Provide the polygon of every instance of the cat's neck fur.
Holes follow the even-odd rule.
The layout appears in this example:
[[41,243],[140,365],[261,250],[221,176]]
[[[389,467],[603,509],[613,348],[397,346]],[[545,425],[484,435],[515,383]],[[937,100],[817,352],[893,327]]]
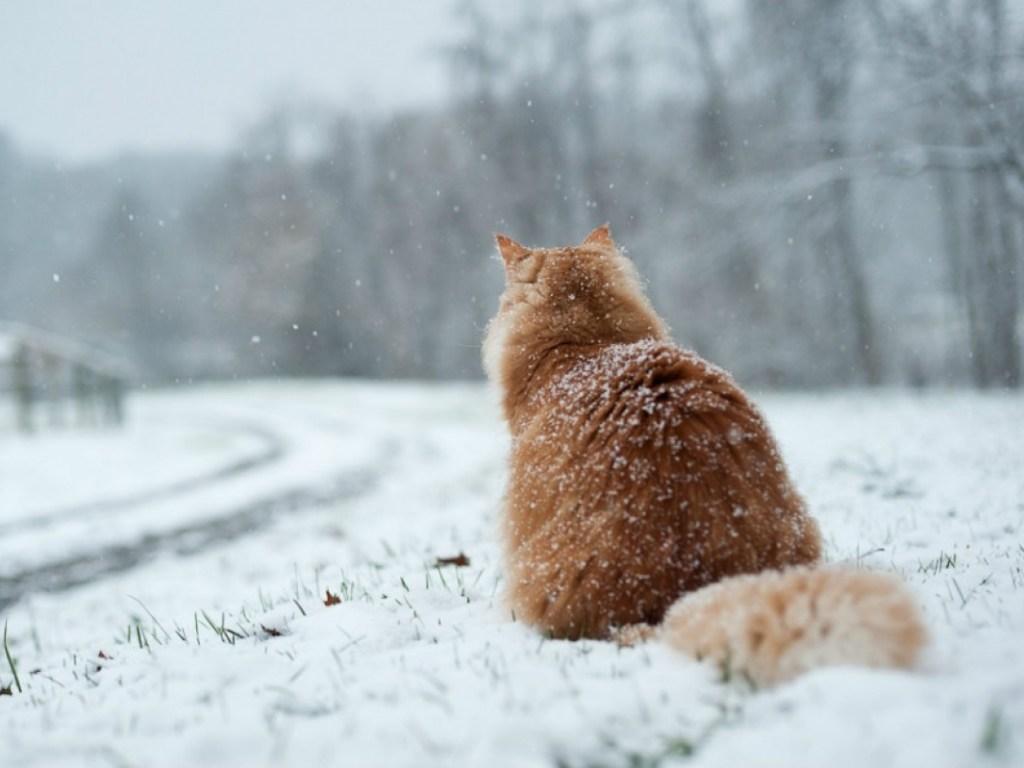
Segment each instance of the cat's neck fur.
[[500,386],[504,414],[513,437],[527,421],[536,405],[537,392],[577,363],[611,345],[636,342],[646,339],[664,340],[668,338],[668,329],[639,290],[630,288],[614,311],[615,323],[608,323],[606,317],[595,317],[589,328],[558,332],[544,312],[528,306],[496,320],[487,343],[498,346],[490,375]]

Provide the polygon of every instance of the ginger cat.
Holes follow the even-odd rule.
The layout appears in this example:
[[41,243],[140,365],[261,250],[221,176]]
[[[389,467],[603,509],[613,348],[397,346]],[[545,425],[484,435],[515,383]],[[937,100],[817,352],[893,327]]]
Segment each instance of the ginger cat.
[[484,362],[490,379],[499,387],[512,442],[504,521],[507,598],[515,615],[554,637],[635,640],[654,636],[695,657],[713,659],[761,685],[780,681],[819,665],[845,663],[875,666],[911,666],[926,637],[914,600],[895,578],[865,571],[820,568],[821,534],[791,482],[774,439],[758,410],[725,372],[675,345],[645,296],[633,265],[618,251],[607,226],[601,226],[576,247],[529,249],[500,234],[496,241],[505,266],[506,288],[484,342]]

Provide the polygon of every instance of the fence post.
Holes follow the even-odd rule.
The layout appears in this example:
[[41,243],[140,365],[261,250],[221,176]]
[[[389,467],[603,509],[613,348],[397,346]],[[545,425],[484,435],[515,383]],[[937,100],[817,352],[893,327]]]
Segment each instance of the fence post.
[[97,375],[97,386],[103,407],[104,421],[109,425],[120,426],[123,422],[123,397],[122,384],[116,376],[110,375]]
[[48,400],[49,420],[50,427],[59,427],[64,425],[64,404],[65,398],[64,383],[61,379],[62,365],[61,359],[56,355],[45,351],[41,357],[41,372],[42,378],[41,385],[44,395]]
[[12,373],[17,425],[22,432],[30,433],[34,430],[33,413],[33,391],[31,361],[28,348],[23,344],[17,344],[12,361]]
[[92,400],[90,371],[85,365],[76,362],[73,366],[72,379],[73,396],[76,402],[77,418],[79,426],[84,426],[94,421],[93,417],[95,412]]

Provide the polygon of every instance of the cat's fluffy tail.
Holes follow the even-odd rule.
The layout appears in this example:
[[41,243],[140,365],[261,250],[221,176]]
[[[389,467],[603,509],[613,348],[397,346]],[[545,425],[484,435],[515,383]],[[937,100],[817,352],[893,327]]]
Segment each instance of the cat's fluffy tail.
[[779,572],[773,571],[724,579],[680,598],[667,612],[663,624],[651,633],[670,646],[696,658],[714,660],[731,674],[744,675],[759,686],[781,682],[817,667],[835,665],[906,668],[914,664],[927,638],[915,599],[898,579],[884,574],[855,569],[798,567]]

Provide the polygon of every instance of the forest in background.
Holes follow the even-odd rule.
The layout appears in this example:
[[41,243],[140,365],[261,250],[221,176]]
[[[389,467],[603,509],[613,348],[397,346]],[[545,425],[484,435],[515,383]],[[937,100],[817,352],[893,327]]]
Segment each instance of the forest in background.
[[437,45],[450,70],[450,96],[434,106],[379,116],[298,99],[270,105],[224,156],[194,153],[131,155],[82,166],[26,155],[0,133],[0,319],[28,323],[103,345],[131,360],[141,380],[155,382],[274,375],[470,378],[480,376],[479,339],[502,285],[491,236],[501,230],[532,246],[568,244],[606,220],[649,282],[649,293],[679,340],[732,371],[745,384],[775,387],[902,385],[1021,386],[1024,213],[1024,17],[1011,0],[759,0],[567,4],[524,3],[500,14],[474,0],[458,0],[452,38]]

